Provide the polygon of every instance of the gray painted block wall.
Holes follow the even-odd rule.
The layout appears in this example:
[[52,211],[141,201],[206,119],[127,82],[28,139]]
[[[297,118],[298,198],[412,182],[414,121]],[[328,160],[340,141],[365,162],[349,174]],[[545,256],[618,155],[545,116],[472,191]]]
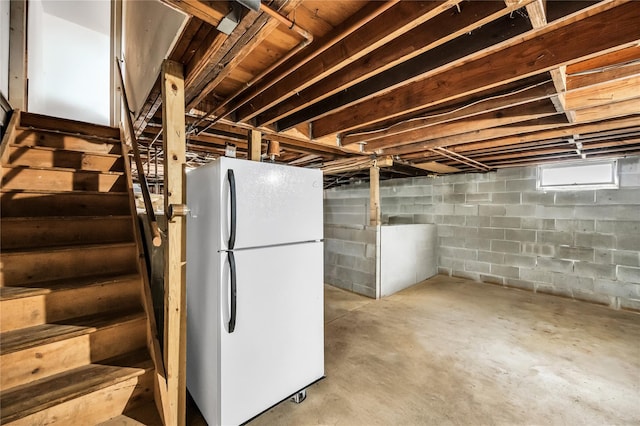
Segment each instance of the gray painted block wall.
[[[522,167],[481,174],[472,173],[429,178],[409,178],[381,182],[381,204],[383,223],[436,223],[438,228],[438,265],[440,273],[486,282],[554,294],[608,305],[614,308],[640,309],[640,156],[619,159],[620,188],[616,190],[602,190],[543,192],[536,189],[536,167]],[[368,183],[343,186],[325,191],[325,226],[366,223],[368,212]]]

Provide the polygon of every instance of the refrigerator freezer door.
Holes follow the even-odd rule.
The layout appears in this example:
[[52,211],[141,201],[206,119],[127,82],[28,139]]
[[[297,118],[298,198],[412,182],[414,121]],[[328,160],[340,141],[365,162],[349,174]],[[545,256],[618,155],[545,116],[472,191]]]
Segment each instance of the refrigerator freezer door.
[[[227,253],[220,253],[221,270],[220,317],[219,325],[220,347],[220,394],[221,424],[227,425],[243,423],[320,378],[324,375],[323,294],[323,243],[315,242],[257,249],[243,250],[234,252],[236,269],[237,287],[235,329],[230,334],[229,327],[231,297],[230,290],[230,271]],[[217,422],[212,419],[206,419],[211,425]]]
[[[235,245],[236,249],[318,240],[323,238],[323,180],[321,171],[237,159],[221,158],[219,162],[219,180],[221,231],[221,247],[227,248],[231,229],[231,206],[232,192],[236,201],[236,226]],[[235,185],[230,184],[228,173],[229,168],[233,170]]]

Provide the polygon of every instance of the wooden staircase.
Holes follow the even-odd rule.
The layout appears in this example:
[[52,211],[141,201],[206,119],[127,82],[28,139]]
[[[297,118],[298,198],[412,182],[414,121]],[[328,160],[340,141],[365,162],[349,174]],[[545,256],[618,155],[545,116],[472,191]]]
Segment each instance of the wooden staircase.
[[153,403],[155,370],[149,350],[154,327],[145,307],[140,244],[129,174],[118,129],[15,111],[14,124],[3,141],[2,164],[0,252],[0,424],[24,425],[43,424],[95,424],[128,418],[126,413],[144,410],[147,424],[162,424]]

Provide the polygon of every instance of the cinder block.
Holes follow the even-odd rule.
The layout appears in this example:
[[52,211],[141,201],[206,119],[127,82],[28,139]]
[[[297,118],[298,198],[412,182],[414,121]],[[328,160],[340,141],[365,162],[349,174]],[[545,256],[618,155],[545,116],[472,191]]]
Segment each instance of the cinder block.
[[549,294],[551,295],[564,297],[568,298],[572,298],[573,296],[571,289],[562,287],[557,287],[556,285],[544,283],[535,283],[535,292],[538,293]]
[[477,192],[477,183],[475,182],[466,182],[464,183],[455,183],[453,192],[459,194],[465,194],[471,192]]
[[367,244],[365,250],[365,257],[371,259],[375,259],[376,257],[376,245],[374,244]]
[[347,241],[343,241],[341,250],[337,252],[342,254],[355,256],[360,257],[365,257],[365,250],[366,244],[357,242]]
[[594,262],[598,264],[613,264],[618,262],[614,262],[614,250],[608,249],[595,249],[594,256]]
[[491,240],[491,251],[505,253],[520,253],[520,242],[514,241]]
[[431,214],[414,214],[413,217],[413,223],[418,224],[429,224],[433,223],[433,215]]
[[531,191],[535,191],[536,187],[537,179],[533,178],[528,178],[524,179],[515,179],[506,181],[506,191],[518,192]]
[[578,246],[598,248],[611,248],[615,247],[615,240],[614,236],[609,234],[591,233],[575,232],[575,245]]
[[519,279],[520,277],[520,268],[513,266],[508,266],[491,264],[491,274],[498,276]]
[[572,232],[591,232],[595,231],[595,220],[585,220],[563,219],[559,219],[555,221],[555,229],[559,231]]
[[446,203],[456,204],[459,203],[464,203],[465,201],[465,195],[463,194],[443,194],[443,202]]
[[521,217],[507,217],[495,216],[491,218],[491,226],[497,228],[516,228],[516,229],[521,227]]
[[453,237],[455,234],[455,230],[459,228],[460,227],[448,225],[443,225],[439,224],[437,227],[437,235],[440,237]]
[[350,269],[355,269],[356,261],[357,258],[355,256],[345,255],[338,255],[337,260],[337,264],[342,267]]
[[478,257],[478,261],[496,264],[505,264],[505,253],[499,253],[487,251],[483,251],[479,250],[477,255]]
[[451,274],[451,269],[446,267],[438,266],[438,274],[443,275],[450,276]]
[[627,234],[617,235],[617,241],[616,248],[620,250],[629,250],[640,251],[640,233],[634,234],[631,233]]
[[594,262],[595,249],[591,248],[584,247],[562,246],[557,247],[557,257],[563,259],[574,260],[587,261]]
[[605,294],[610,296],[621,297],[629,299],[640,299],[640,285],[632,283],[600,279],[596,279],[594,283],[594,292]]
[[520,279],[533,282],[540,283],[549,283],[549,284],[553,282],[553,272],[534,269],[524,268],[520,268]]
[[532,256],[516,254],[505,254],[503,263],[508,266],[521,267],[531,268],[535,267],[536,263],[536,257]]
[[496,192],[492,194],[492,202],[496,204],[521,204],[521,192]]
[[488,273],[490,272],[490,264],[482,262],[468,260],[464,262],[464,270],[469,272]]
[[573,261],[569,260],[560,259],[544,257],[538,257],[536,261],[536,268],[541,270],[552,271],[550,272],[573,273]]
[[537,206],[528,205],[524,204],[509,204],[505,206],[506,208],[506,216],[515,216],[523,218],[528,217],[533,217],[537,216]]
[[454,215],[476,216],[478,215],[478,209],[479,211],[478,205],[460,204],[456,204],[454,208]]
[[605,219],[596,221],[596,231],[602,233],[612,233],[617,235],[640,234],[640,218],[636,218],[636,220],[607,220]]
[[594,287],[594,280],[593,278],[574,276],[576,275],[570,275],[563,273],[553,273],[553,283],[555,287],[560,288],[566,288],[588,290],[593,291]]
[[636,188],[640,187],[640,173],[621,173],[619,179],[619,186],[622,188]]
[[463,239],[474,238],[478,237],[479,230],[475,227],[463,226],[459,227],[454,228],[454,237]]
[[480,281],[491,284],[504,285],[504,277],[487,274],[480,274]]
[[617,250],[612,252],[613,256],[613,262],[608,263],[613,263],[619,265],[636,267],[640,267],[640,251],[625,251]]
[[451,276],[461,278],[469,279],[475,281],[480,281],[480,275],[477,273],[473,272],[469,272],[461,270],[457,270],[453,269],[451,273]]
[[439,251],[442,256],[450,257],[461,260],[477,260],[477,251],[469,249],[461,248],[455,248],[440,246]]
[[439,240],[439,246],[443,247],[464,248],[465,246],[465,240],[461,238],[447,237],[439,237],[438,242]]
[[[556,223],[555,219],[543,219],[527,217],[523,217],[521,220],[521,229],[548,230],[552,230],[556,229]],[[527,207],[526,205],[522,207]]]
[[354,283],[352,289],[353,292],[372,298],[376,298],[376,292],[375,287],[373,288],[369,286],[365,286],[357,284]]
[[586,204],[589,205],[595,203],[595,191],[591,190],[585,191],[566,192],[562,191],[557,193],[555,199],[555,205],[568,205],[573,206]]
[[508,240],[524,242],[536,242],[536,231],[531,230],[511,229],[505,229],[505,239]]
[[548,244],[532,243],[524,242],[522,245],[522,253],[525,254],[535,255],[542,256],[551,257],[555,256],[556,252],[556,246],[552,244]]
[[638,219],[638,209],[622,205],[600,205],[588,206],[578,206],[574,207],[574,214],[576,219],[609,219],[614,218],[621,221],[633,221]]
[[599,204],[614,204],[635,205],[640,204],[640,190],[633,188],[618,188],[620,189],[606,190],[600,190],[596,191],[596,202]]
[[640,173],[640,156],[634,156],[632,157],[622,158],[618,160],[618,167],[620,173]]
[[555,192],[547,192],[538,191],[534,192],[522,192],[522,204],[543,205],[553,205],[555,201]]
[[444,183],[433,184],[432,193],[434,195],[439,195],[452,194],[454,191],[454,184]]
[[459,225],[461,226],[465,224],[465,217],[463,216],[447,215],[443,215],[442,218],[442,224],[455,225]]
[[620,298],[620,309],[633,311],[640,312],[640,300],[623,298]]
[[572,289],[573,298],[577,300],[589,302],[607,306],[611,306],[611,299],[616,297],[609,296],[587,290],[579,289]]
[[572,233],[567,232],[551,231],[536,231],[537,235],[537,243],[547,244],[572,245],[573,243],[573,237]]
[[355,258],[354,268],[357,270],[369,274],[375,275],[376,271],[376,264],[374,259],[366,258]]
[[446,214],[451,216],[454,212],[454,205],[452,204],[440,204],[436,205],[434,210],[434,214],[444,215]]
[[466,196],[466,202],[469,203],[487,202],[491,201],[491,194],[487,192],[482,192],[484,193],[467,193]]
[[464,261],[459,259],[448,257],[447,257],[440,255],[438,261],[438,265],[449,269],[450,270],[464,270]]
[[495,181],[478,182],[478,192],[482,193],[483,192],[488,192],[492,193],[499,192],[506,192],[506,180],[499,180]]
[[506,212],[506,210],[505,206],[489,205],[480,205],[478,214],[481,216],[505,216]]
[[494,240],[499,240],[504,239],[505,235],[505,230],[500,228],[478,228],[478,237],[480,238]]
[[465,223],[467,226],[480,227],[489,227],[490,225],[490,217],[486,216],[466,216],[466,220]]
[[533,282],[519,279],[508,278],[504,278],[504,285],[509,287],[533,291],[535,290],[535,285]]
[[465,248],[490,251],[491,240],[478,238],[467,238],[465,239],[464,240],[464,246]]
[[636,267],[617,265],[617,279],[620,281],[629,282],[633,283],[640,284],[640,267]]
[[[573,219],[575,214],[576,207],[570,206],[557,206],[539,205],[537,209],[537,215],[544,219]],[[592,217],[587,215],[580,218],[588,219]]]
[[578,276],[591,278],[614,279],[616,278],[616,270],[615,265],[600,264],[596,264],[589,262],[575,262],[574,267],[574,273]]

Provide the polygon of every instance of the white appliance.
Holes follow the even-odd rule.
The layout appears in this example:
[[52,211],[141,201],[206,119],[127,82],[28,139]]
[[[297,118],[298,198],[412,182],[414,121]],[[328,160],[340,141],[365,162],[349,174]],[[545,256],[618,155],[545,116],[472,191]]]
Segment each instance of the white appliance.
[[320,171],[223,157],[187,173],[187,204],[191,210],[187,225],[187,387],[209,425],[234,425],[243,423],[290,396],[302,396],[306,387],[324,376],[323,273],[323,214],[322,175]]

